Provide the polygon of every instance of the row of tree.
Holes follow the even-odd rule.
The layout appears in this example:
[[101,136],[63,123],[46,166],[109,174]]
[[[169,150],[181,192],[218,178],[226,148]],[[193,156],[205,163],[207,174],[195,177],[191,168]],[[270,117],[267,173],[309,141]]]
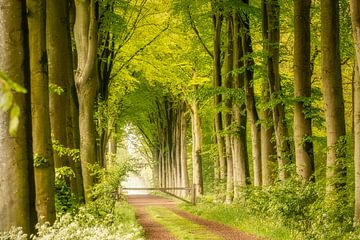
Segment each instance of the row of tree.
[[[182,20],[184,26],[170,25],[171,36],[159,40],[165,43],[179,36],[187,35],[189,39],[176,43],[168,49],[162,45],[162,54],[157,52],[159,48],[149,49],[147,59],[153,65],[137,68],[152,85],[154,81],[160,84],[144,91],[164,90],[152,98],[156,107],[149,108],[147,119],[131,120],[140,130],[153,152],[150,157],[154,162],[154,174],[155,184],[172,187],[187,187],[186,160],[186,140],[187,108],[191,118],[191,131],[192,159],[192,175],[199,194],[203,194],[203,169],[211,168],[215,184],[224,183],[226,187],[226,203],[240,199],[242,189],[251,184],[257,187],[271,186],[275,181],[283,181],[296,173],[302,181],[316,181],[315,176],[321,177],[321,158],[315,163],[314,139],[323,133],[326,137],[326,177],[326,191],[329,199],[342,199],[339,204],[348,201],[349,196],[344,193],[347,184],[355,183],[355,220],[359,219],[359,205],[358,97],[358,62],[352,57],[354,42],[358,59],[359,51],[359,4],[355,1],[296,1],[290,4],[280,0],[264,1],[249,4],[249,0],[208,2],[175,1],[173,7],[176,12],[173,17]],[[350,78],[354,85],[353,99],[350,103],[353,114],[354,148],[355,179],[345,177],[351,174],[346,167],[346,159],[350,155],[346,149],[352,145],[347,141],[345,103],[343,92],[343,78]],[[325,112],[325,128],[315,127],[317,136],[313,135],[314,121],[320,117],[313,112],[322,105]],[[350,33],[344,23],[352,20],[354,37],[340,33]],[[289,34],[280,19],[289,19],[293,23]],[[316,101],[315,90],[322,85],[323,100]],[[349,73],[345,66],[348,61],[353,62],[354,71]],[[340,11],[345,13],[351,8],[351,15],[340,18]],[[288,18],[281,7],[291,10],[292,14]],[[162,73],[157,74],[150,70],[154,65]],[[321,30],[321,43],[317,38]],[[285,39],[289,47],[283,46]],[[212,74],[212,85],[208,80]],[[320,168],[317,174],[315,166]],[[294,164],[296,171],[291,170]],[[209,28],[211,19],[213,26]],[[144,97],[139,93],[138,98]]]
[[2,156],[0,160],[0,185],[1,199],[0,210],[1,216],[0,231],[8,231],[13,226],[20,226],[27,233],[34,232],[36,222],[54,222],[56,217],[55,202],[55,176],[69,172],[65,179],[67,187],[80,203],[92,201],[91,188],[97,181],[98,169],[109,165],[110,158],[105,157],[107,152],[115,152],[112,134],[115,123],[114,119],[121,108],[121,98],[114,100],[117,105],[113,107],[111,116],[104,113],[103,103],[108,101],[108,90],[111,84],[115,85],[118,73],[137,55],[148,45],[152,43],[165,29],[161,29],[145,39],[144,45],[124,54],[123,48],[132,38],[145,16],[154,14],[143,1],[103,1],[87,0],[83,1],[55,0],[29,0],[27,1],[0,1],[0,28],[2,32],[0,39],[0,64],[1,78],[0,87],[1,106],[0,121],[1,136],[0,149]]

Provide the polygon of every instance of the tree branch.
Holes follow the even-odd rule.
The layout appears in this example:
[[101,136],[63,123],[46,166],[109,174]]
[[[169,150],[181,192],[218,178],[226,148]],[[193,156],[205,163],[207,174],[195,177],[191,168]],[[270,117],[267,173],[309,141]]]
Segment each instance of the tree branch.
[[191,12],[189,6],[188,7],[188,14],[190,21],[191,26],[193,30],[198,38],[200,42],[206,51],[211,57],[211,58],[215,58],[213,56],[213,53],[208,49],[200,35],[200,34],[197,28],[194,20],[191,14]]

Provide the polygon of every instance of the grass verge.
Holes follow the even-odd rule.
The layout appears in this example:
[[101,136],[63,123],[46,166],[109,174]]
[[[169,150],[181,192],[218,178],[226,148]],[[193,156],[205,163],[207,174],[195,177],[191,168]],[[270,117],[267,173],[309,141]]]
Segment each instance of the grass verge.
[[147,207],[146,210],[152,219],[160,224],[174,235],[177,239],[186,240],[220,240],[221,238],[213,234],[204,227],[194,223],[184,218],[177,215],[170,210],[163,207]]
[[264,218],[262,215],[261,217],[250,213],[245,209],[235,205],[215,204],[206,203],[202,203],[195,206],[182,204],[181,208],[189,212],[202,217],[209,220],[213,220],[224,224],[230,226],[234,227],[248,233],[268,239],[277,240],[281,240],[298,239],[298,236],[283,226],[282,226],[270,218]]

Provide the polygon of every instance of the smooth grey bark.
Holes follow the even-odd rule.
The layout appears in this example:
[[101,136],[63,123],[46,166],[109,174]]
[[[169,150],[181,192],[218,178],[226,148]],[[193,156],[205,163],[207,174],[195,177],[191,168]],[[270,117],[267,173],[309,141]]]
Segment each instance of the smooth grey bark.
[[97,57],[97,28],[95,12],[95,0],[83,0],[81,1],[75,1],[76,17],[74,28],[74,33],[77,50],[77,68],[75,78],[77,92],[79,104],[79,117],[80,139],[80,150],[85,202],[89,202],[92,201],[91,194],[91,189],[94,183],[94,178],[92,175],[91,169],[96,163],[97,154],[96,153],[96,131],[94,119],[94,105],[96,98],[98,85],[98,81],[96,69]]
[[271,101],[277,101],[272,110],[276,144],[277,158],[279,170],[279,180],[285,180],[289,175],[287,167],[291,159],[290,145],[287,139],[288,135],[287,126],[285,116],[285,104],[278,100],[282,97],[281,81],[279,69],[280,37],[280,6],[278,0],[273,0],[266,3],[266,8],[268,20],[268,38],[267,49],[268,53],[267,60],[269,88]]
[[49,108],[49,84],[47,70],[46,33],[46,9],[45,0],[27,0],[29,36],[29,48],[31,91],[32,128],[33,147],[36,200],[36,208],[38,221],[41,223],[49,222],[52,224],[55,220],[56,216],[55,207],[55,174],[51,138],[51,134]]
[[[214,106],[216,110],[216,113],[214,117],[214,135],[216,136],[216,140],[218,152],[218,158],[216,161],[218,162],[219,168],[217,171],[219,172],[219,179],[223,182],[226,178],[226,168],[225,145],[225,140],[222,134],[223,128],[223,122],[222,124],[223,119],[222,112],[219,108],[221,107],[222,103],[222,94],[217,94],[214,98]],[[214,33],[214,49],[213,53],[214,57],[213,62],[214,67],[213,80],[213,84],[214,88],[222,87],[221,64],[221,30],[223,21],[223,17],[220,9],[217,9],[213,17]]]
[[[241,195],[240,191],[242,187],[246,186],[250,177],[249,175],[248,160],[247,142],[246,129],[246,121],[247,117],[245,101],[243,102],[238,102],[234,101],[232,108],[234,129],[232,146],[233,144],[233,163],[234,185],[234,200],[238,199]],[[244,56],[240,27],[241,17],[239,12],[234,9],[232,14],[233,22],[233,68],[235,72],[244,67],[244,62],[242,59]],[[245,74],[241,73],[242,74],[238,73],[233,75],[234,89],[243,90],[244,86]]]
[[346,169],[342,160],[345,154],[343,150],[346,143],[344,137],[346,133],[345,128],[344,102],[342,86],[341,66],[339,42],[339,0],[321,0],[321,42],[322,76],[323,86],[324,104],[327,135],[327,167],[326,171],[327,185],[327,195],[330,197],[344,187],[345,183]]
[[[16,135],[12,137],[9,133],[9,113],[0,111],[0,150],[1,154],[0,159],[0,213],[1,217],[0,226],[0,231],[6,231],[10,230],[11,226],[22,227],[25,233],[31,233],[32,223],[31,209],[35,208],[30,200],[32,187],[29,185],[34,181],[33,176],[29,171],[31,165],[32,168],[32,156],[31,141],[31,132],[28,131],[30,120],[30,106],[27,95],[15,93],[13,101],[20,107],[20,120]],[[25,19],[24,15],[26,7],[23,1],[15,0],[17,1],[0,0],[0,69],[4,73],[11,79],[18,84],[24,87],[28,86],[28,80],[26,76],[28,66],[26,62],[25,36],[24,32],[25,28]]]
[[[276,147],[275,143],[271,141],[274,135],[274,128],[272,122],[268,120],[272,118],[272,111],[269,109],[263,109],[261,113],[261,154],[262,176],[262,186],[268,186],[272,184],[274,179],[274,170],[276,158]],[[266,0],[262,0],[262,16],[263,14],[262,23],[263,47],[265,52],[269,51],[267,45],[268,43],[268,22],[267,5]],[[264,76],[264,81],[262,87],[262,102],[265,103],[270,101],[269,85],[268,76]],[[267,65],[267,57],[265,57],[264,65]]]
[[353,33],[356,55],[356,62],[354,78],[354,100],[353,104],[354,108],[354,135],[355,139],[354,144],[354,153],[355,175],[355,202],[354,221],[358,224],[360,220],[360,76],[359,72],[360,66],[360,5],[359,1],[354,0],[350,0],[350,5],[352,21]]
[[310,14],[311,0],[295,0],[295,5],[294,9],[295,15],[295,31],[294,54],[294,93],[297,100],[294,109],[294,138],[295,146],[296,170],[298,175],[305,180],[309,180],[312,176],[314,172],[314,157],[312,140],[307,139],[312,137],[311,119],[305,115],[305,109],[311,107],[305,104],[306,100],[311,97],[311,85],[310,40]]
[[[193,100],[191,104],[191,108],[192,128],[192,134],[193,142],[192,151],[193,173],[193,184],[195,184],[196,188],[196,194],[197,196],[202,195],[204,194],[203,185],[202,159],[202,135],[201,122],[199,114],[199,104],[197,100]],[[194,87],[195,92],[197,90],[197,86]]]
[[[226,132],[225,137],[225,142],[226,162],[227,166],[226,189],[226,202],[229,203],[233,200],[234,194],[234,172],[232,151],[231,134],[232,115],[231,111],[233,104],[231,95],[227,94],[225,98],[224,107],[225,110],[224,115],[224,128]],[[233,20],[231,14],[226,20],[227,31],[226,47],[224,63],[224,73],[225,87],[230,90],[233,86],[233,75],[232,77],[233,64]]]

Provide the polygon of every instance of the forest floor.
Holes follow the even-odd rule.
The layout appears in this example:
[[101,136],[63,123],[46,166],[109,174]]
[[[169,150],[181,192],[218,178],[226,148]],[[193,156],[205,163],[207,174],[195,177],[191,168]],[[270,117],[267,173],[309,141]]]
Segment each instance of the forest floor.
[[144,229],[146,239],[155,240],[183,240],[187,239],[196,240],[219,240],[223,239],[228,240],[257,240],[261,238],[245,233],[233,228],[217,222],[206,220],[182,210],[179,209],[175,206],[179,203],[159,196],[149,195],[127,195],[127,201],[136,209],[136,216],[139,223]]

